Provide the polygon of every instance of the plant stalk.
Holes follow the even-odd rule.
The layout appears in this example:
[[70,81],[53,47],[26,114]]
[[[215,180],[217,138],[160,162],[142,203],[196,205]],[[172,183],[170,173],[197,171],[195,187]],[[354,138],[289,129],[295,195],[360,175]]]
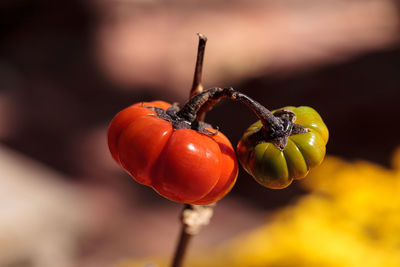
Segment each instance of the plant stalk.
[[178,267],[182,266],[183,259],[187,249],[189,243],[193,235],[188,232],[185,225],[182,220],[183,220],[183,215],[185,211],[186,210],[191,209],[190,205],[189,204],[185,204],[183,209],[182,212],[181,219],[182,223],[179,240],[176,248],[173,260],[171,267]]
[[213,214],[215,203],[208,205],[195,205],[185,204],[181,214],[181,220],[182,226],[179,240],[171,267],[181,267],[186,252],[189,244],[192,238],[200,231],[203,226],[208,225],[211,218]]
[[[181,214],[181,230],[179,240],[174,255],[171,267],[181,267],[189,244],[191,240],[199,231],[201,227],[207,225],[213,214],[213,205],[195,205],[185,204]],[[203,92],[202,77],[202,72],[206,42],[207,42],[207,38],[204,34],[198,33],[199,41],[198,46],[196,63],[192,87],[190,93],[190,99]],[[205,112],[201,115],[200,120],[204,120]]]
[[204,34],[198,33],[199,40],[197,53],[197,57],[195,67],[193,82],[192,86],[189,99],[203,91],[202,78],[202,73],[204,57],[205,48],[207,40],[207,38]]

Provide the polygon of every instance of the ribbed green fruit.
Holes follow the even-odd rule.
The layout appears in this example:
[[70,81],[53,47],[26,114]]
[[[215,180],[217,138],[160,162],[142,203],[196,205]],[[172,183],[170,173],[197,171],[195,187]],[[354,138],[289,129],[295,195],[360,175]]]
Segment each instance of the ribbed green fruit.
[[282,150],[272,143],[264,140],[259,140],[255,142],[251,136],[258,132],[262,126],[260,121],[253,124],[247,129],[237,146],[237,152],[239,161],[245,170],[259,183],[267,188],[276,189],[281,189],[289,186],[294,179],[300,179],[305,177],[308,173],[310,169],[318,165],[323,161],[329,136],[328,130],[321,117],[313,108],[305,106],[295,107],[290,106],[282,109],[294,111],[296,118],[294,122],[308,129],[309,132],[291,135],[288,139],[286,147]]

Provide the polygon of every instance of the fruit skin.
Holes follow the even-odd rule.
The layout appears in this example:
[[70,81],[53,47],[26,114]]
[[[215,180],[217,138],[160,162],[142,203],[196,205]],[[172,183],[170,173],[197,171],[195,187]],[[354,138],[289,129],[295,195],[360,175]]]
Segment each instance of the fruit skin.
[[[250,137],[260,130],[262,126],[260,121],[253,124],[247,129],[237,146],[237,152],[239,161],[245,170],[254,177],[256,181],[267,188],[276,189],[281,189],[290,185],[294,179],[300,179],[305,177],[308,173],[310,169],[320,164],[324,158],[329,137],[329,133],[327,128],[319,114],[313,108],[305,106],[295,107],[289,106],[282,109],[290,110],[294,112],[296,116],[294,123],[298,124],[307,128],[309,132],[299,134],[291,135],[288,139],[286,147],[282,151],[272,143],[264,140],[259,140],[256,142]],[[272,113],[279,111],[275,110]]]
[[[161,195],[173,201],[191,204],[210,204],[223,198],[232,188],[236,181],[238,170],[236,155],[230,142],[220,131],[213,135],[209,135],[190,129],[174,129],[169,121],[157,117],[157,113],[148,107],[156,107],[166,110],[171,104],[161,101],[153,101],[134,104],[118,113],[111,122],[108,131],[108,143],[111,154],[115,161],[127,171],[137,182],[151,187]],[[215,132],[214,128],[207,130]]]

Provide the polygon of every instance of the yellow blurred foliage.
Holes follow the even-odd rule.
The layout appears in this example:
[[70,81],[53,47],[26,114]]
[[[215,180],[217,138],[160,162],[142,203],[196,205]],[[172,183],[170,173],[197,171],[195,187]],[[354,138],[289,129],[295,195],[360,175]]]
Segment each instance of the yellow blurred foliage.
[[251,267],[256,266],[287,267],[291,266],[324,267],[336,266],[345,267],[396,267],[400,266],[400,148],[393,158],[393,169],[388,169],[372,163],[363,161],[353,162],[348,162],[332,157],[327,157],[323,164],[311,172],[309,176],[301,182],[312,192],[301,198],[294,204],[279,211],[262,227],[235,239],[212,251],[205,251],[200,254],[191,253],[191,257],[186,259],[185,265],[190,267],[213,266]]

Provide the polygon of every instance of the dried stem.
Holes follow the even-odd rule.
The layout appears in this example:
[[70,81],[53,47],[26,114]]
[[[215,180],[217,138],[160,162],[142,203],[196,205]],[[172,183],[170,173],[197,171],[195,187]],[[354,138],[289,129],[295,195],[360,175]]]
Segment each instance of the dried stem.
[[190,93],[190,98],[202,92],[203,91],[202,80],[202,73],[204,57],[205,48],[207,40],[207,38],[204,34],[198,33],[199,40],[198,47],[197,56],[194,75],[192,87]]
[[[184,257],[192,237],[200,231],[201,227],[207,225],[212,217],[214,205],[195,205],[185,204],[181,214],[181,231],[178,243],[174,255],[171,267],[181,267],[183,262]],[[202,79],[202,71],[204,58],[204,54],[207,38],[204,34],[198,33],[199,39],[198,49],[193,82],[190,94],[190,99],[203,92]],[[203,120],[205,115],[205,111],[199,119]]]
[[213,208],[216,204],[206,205],[195,205],[185,204],[181,214],[181,220],[182,226],[179,240],[171,267],[178,267],[182,266],[182,263],[189,243],[193,236],[197,234],[203,226],[208,225],[209,222],[213,214]]
[[194,235],[189,234],[186,232],[184,227],[181,227],[181,229],[180,238],[177,246],[176,249],[173,261],[171,267],[180,267],[183,265],[182,264],[186,250],[190,241],[193,236]]
[[178,267],[182,266],[182,262],[187,248],[190,241],[193,235],[188,232],[184,223],[183,219],[183,215],[185,212],[185,210],[189,210],[191,209],[191,205],[187,204],[185,204],[181,215],[181,223],[182,223],[180,235],[178,243],[175,252],[174,258],[171,267]]

